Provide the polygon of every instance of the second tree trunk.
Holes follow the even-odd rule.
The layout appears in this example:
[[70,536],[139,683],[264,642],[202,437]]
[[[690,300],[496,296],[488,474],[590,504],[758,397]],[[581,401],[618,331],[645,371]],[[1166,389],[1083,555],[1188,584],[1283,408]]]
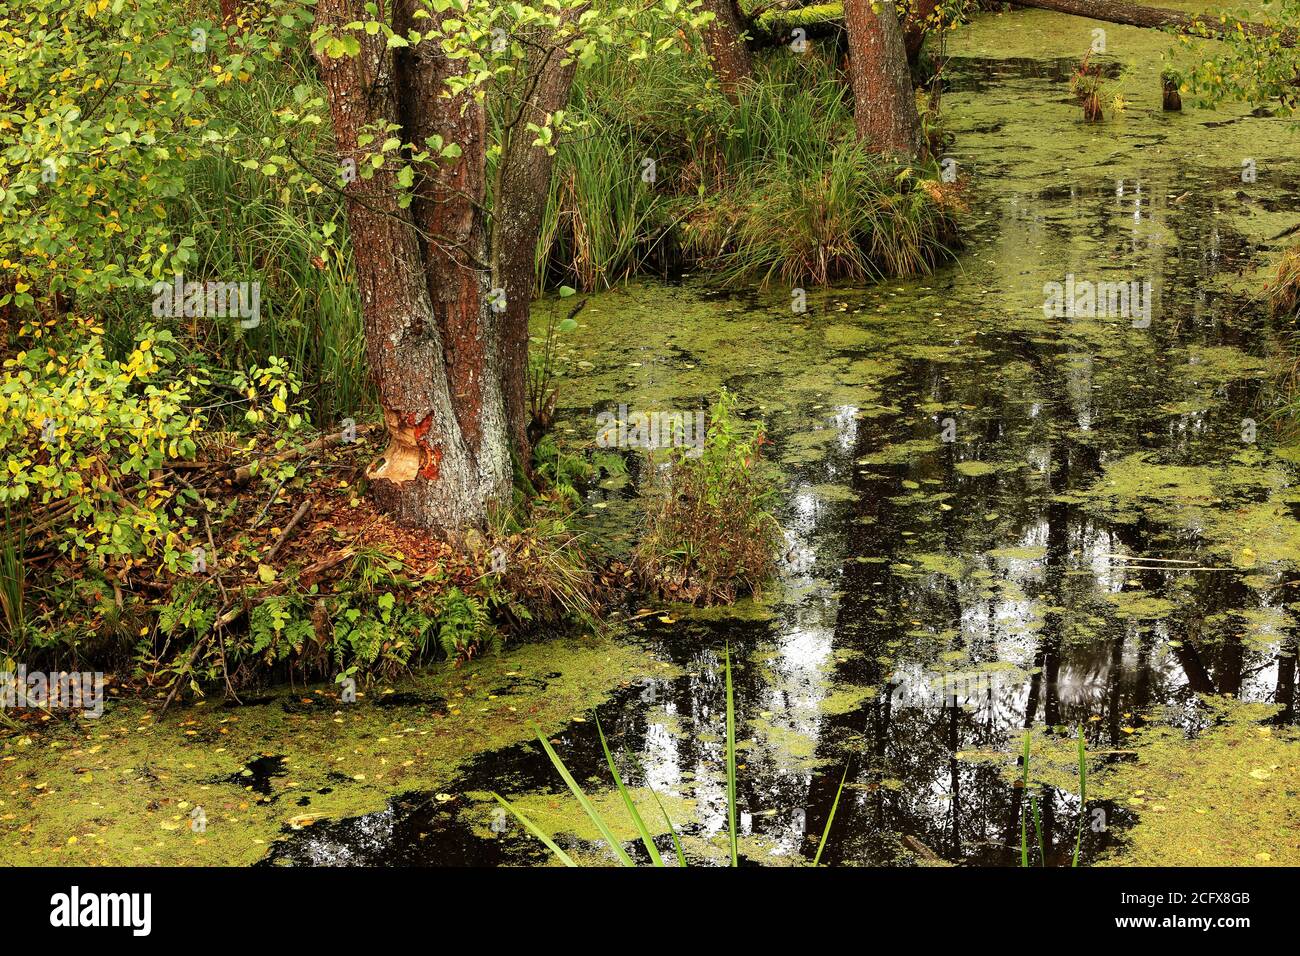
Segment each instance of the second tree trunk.
[[872,0],[845,0],[844,11],[850,51],[849,66],[855,103],[855,120],[858,136],[876,150],[910,162],[918,159],[922,151],[920,123],[909,71],[902,31],[893,2],[877,2],[880,13],[873,12]]

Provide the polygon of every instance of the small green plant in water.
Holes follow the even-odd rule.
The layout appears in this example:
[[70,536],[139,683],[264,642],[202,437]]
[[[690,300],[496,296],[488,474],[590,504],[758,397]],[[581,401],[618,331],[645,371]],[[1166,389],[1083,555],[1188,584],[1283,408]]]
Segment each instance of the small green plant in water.
[[[724,652],[726,699],[726,754],[729,852],[731,867],[739,866],[737,826],[735,713],[729,647]],[[623,867],[635,865],[608,823],[595,807],[540,730],[534,728],[545,753]],[[598,717],[595,722],[604,755],[617,789],[653,866],[664,867],[665,863],[617,768]],[[493,792],[494,799],[519,820],[526,830],[541,841],[564,865],[574,867],[580,865],[531,819],[498,793]],[[671,836],[678,864],[684,868],[688,863],[675,828],[654,788],[648,788]],[[836,793],[813,864],[818,866],[832,826],[847,774],[847,768]]]
[[1102,76],[1102,68],[1098,65],[1090,64],[1091,49],[1084,57],[1071,81],[1071,90],[1083,109],[1085,120],[1089,122],[1096,122],[1103,119],[1102,102],[1106,89]]
[[1076,838],[1076,843],[1072,859],[1072,867],[1078,866],[1082,835],[1086,816],[1087,784],[1086,757],[1086,746],[1082,724],[1078,730],[1078,760],[1080,791],[1079,822]]
[[756,591],[773,572],[781,528],[768,510],[776,488],[760,457],[766,439],[762,424],[746,425],[738,415],[735,397],[724,388],[712,409],[702,449],[674,448],[662,486],[648,503],[646,530],[634,556],[634,565],[647,588],[664,598],[705,604],[730,603],[743,593]]
[[[1082,836],[1086,815],[1087,788],[1086,745],[1082,725],[1078,730],[1078,767],[1080,800],[1079,807],[1079,821],[1071,863],[1071,867],[1078,867]],[[1030,815],[1021,813],[1021,868],[1029,868],[1028,818],[1032,818],[1039,852],[1039,863],[1046,866],[1046,860],[1040,813],[1036,796],[1029,793]],[[1031,733],[1026,731],[1023,742],[1021,787],[1022,797],[1029,792],[1029,786]]]

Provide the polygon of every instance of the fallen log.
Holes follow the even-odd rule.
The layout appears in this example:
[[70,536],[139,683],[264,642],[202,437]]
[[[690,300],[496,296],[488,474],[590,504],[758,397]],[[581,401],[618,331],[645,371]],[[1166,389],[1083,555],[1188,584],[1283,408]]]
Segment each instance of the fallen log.
[[1226,16],[1221,19],[1212,14],[1190,14],[1162,8],[1144,6],[1110,0],[1011,0],[1013,5],[1052,11],[1116,24],[1159,29],[1171,29],[1180,33],[1210,37],[1243,34],[1262,38],[1278,35],[1282,46],[1294,48],[1297,38],[1294,30],[1277,31],[1268,25],[1238,20]]
[[[1194,36],[1219,37],[1241,34],[1261,38],[1276,36],[1283,47],[1296,47],[1298,33],[1293,29],[1278,30],[1268,25],[1226,17],[1222,19],[1212,14],[1189,14],[1178,11],[1109,0],[1010,0],[1013,6],[1040,9],[1122,25],[1169,30]],[[808,38],[837,34],[843,27],[842,5],[837,3],[766,9],[750,21],[747,28],[758,47],[790,43],[790,31],[797,27],[803,29]]]
[[798,29],[802,31],[798,38],[805,39],[840,39],[844,32],[842,3],[827,3],[799,6],[776,6],[759,11],[749,18],[744,28],[751,38],[751,45],[759,49],[790,44],[796,37],[793,30]]
[[929,862],[942,862],[942,858],[921,841],[919,838],[909,834],[904,836],[902,840],[903,844],[921,858]]

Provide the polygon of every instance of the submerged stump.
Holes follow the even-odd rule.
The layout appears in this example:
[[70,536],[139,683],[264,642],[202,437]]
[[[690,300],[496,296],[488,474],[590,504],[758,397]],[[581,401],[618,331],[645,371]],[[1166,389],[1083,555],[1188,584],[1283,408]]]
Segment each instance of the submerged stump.
[[1182,105],[1177,77],[1166,75],[1162,77],[1163,89],[1163,111],[1181,111]]

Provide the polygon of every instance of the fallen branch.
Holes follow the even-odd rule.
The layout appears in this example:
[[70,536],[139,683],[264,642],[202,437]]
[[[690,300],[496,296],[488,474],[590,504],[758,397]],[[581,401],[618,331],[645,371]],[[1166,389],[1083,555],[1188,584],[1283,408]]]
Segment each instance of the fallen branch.
[[286,526],[273,546],[264,559],[264,563],[270,564],[302,519],[311,508],[311,500],[304,500],[300,505]]
[[351,558],[356,553],[352,547],[347,547],[313,564],[302,572],[299,579],[300,583],[306,586],[310,586],[315,583],[319,576],[326,571]]
[[919,856],[928,861],[935,862],[942,862],[942,858],[927,846],[918,838],[910,834],[903,836],[902,843]]
[[191,667],[201,647],[201,642],[196,641],[191,650],[182,668],[178,670],[170,691],[159,713],[160,718],[165,714],[180,688],[183,677],[183,672]]
[[286,461],[295,460],[321,453],[327,448],[342,443],[358,440],[376,427],[373,423],[357,427],[354,434],[346,437],[344,432],[323,433],[319,439],[308,444],[255,460],[235,469],[233,476],[233,483],[238,486],[246,484],[256,472],[268,466]]

